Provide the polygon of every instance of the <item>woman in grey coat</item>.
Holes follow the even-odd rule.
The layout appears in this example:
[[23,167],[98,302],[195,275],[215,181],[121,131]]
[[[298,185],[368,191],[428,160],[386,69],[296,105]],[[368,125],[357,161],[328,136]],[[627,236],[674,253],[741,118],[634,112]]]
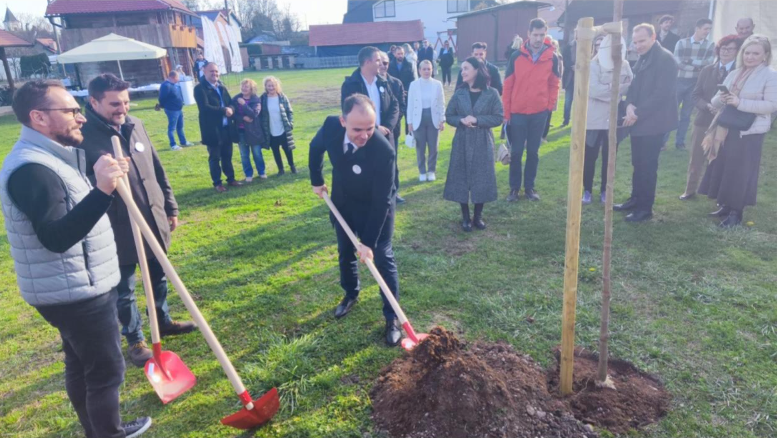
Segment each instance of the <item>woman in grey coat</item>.
[[[444,192],[444,199],[460,203],[462,214],[462,229],[469,233],[474,226],[478,229],[485,229],[486,225],[482,218],[482,210],[485,202],[491,202],[497,200],[497,186],[494,159],[494,139],[492,128],[500,126],[503,121],[503,105],[497,90],[489,87],[490,76],[484,63],[477,58],[471,57],[463,62],[461,68],[463,83],[455,92],[446,109],[446,122],[456,128],[452,145],[450,162]],[[469,210],[469,201],[474,203],[474,215],[472,221]]]

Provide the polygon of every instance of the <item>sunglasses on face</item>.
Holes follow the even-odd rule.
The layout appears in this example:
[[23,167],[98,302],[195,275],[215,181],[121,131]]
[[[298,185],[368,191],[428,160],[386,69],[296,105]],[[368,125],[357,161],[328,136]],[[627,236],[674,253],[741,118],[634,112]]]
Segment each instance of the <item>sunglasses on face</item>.
[[39,111],[61,111],[66,114],[70,113],[74,118],[78,115],[82,115],[82,110],[79,106],[75,108],[46,108],[36,109]]
[[389,64],[389,62],[382,62],[382,63],[384,66],[388,66]]

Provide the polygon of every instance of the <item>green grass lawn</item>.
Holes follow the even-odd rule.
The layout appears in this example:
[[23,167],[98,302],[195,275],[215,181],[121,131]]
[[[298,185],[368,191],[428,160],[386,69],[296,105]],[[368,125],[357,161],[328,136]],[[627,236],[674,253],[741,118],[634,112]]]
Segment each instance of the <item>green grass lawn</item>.
[[[331,312],[342,296],[338,275],[336,242],[325,204],[311,193],[307,167],[308,144],[326,115],[337,113],[340,84],[351,69],[278,72],[295,110],[296,161],[300,173],[275,177],[218,195],[213,189],[208,172],[206,148],[200,145],[177,152],[168,151],[165,113],[153,111],[154,99],[138,100],[131,111],[145,122],[165,166],[179,203],[181,225],[174,233],[170,257],[254,397],[277,385],[283,408],[268,426],[246,434],[221,425],[218,419],[239,409],[237,397],[203,338],[197,334],[166,340],[163,348],[178,353],[198,378],[196,387],[164,407],[139,369],[129,365],[121,395],[122,416],[127,419],[148,415],[154,418],[149,437],[379,437],[372,424],[369,391],[379,370],[403,352],[383,346],[379,290],[366,269],[361,271],[365,291],[359,304],[347,318],[335,322]],[[676,199],[685,186],[688,152],[671,149],[662,153],[654,220],[644,225],[627,224],[615,213],[611,353],[661,377],[674,397],[670,413],[659,424],[630,436],[651,437],[776,437],[776,394],[777,140],[775,129],[765,141],[757,206],[746,210],[745,219],[755,225],[723,232],[705,215],[716,206],[704,197],[686,203]],[[500,200],[484,207],[488,230],[464,234],[459,229],[459,205],[442,200],[453,128],[447,127],[442,139],[437,182],[418,183],[414,151],[400,145],[401,192],[408,202],[398,208],[394,243],[400,275],[402,306],[420,332],[439,324],[457,332],[463,339],[505,340],[546,366],[552,363],[551,349],[560,342],[569,144],[569,129],[554,128],[543,146],[537,183],[542,202],[509,204],[501,200],[508,192],[508,167],[498,164]],[[82,437],[82,431],[65,394],[63,358],[58,333],[20,298],[3,226],[0,257],[0,437]],[[576,344],[598,350],[603,211],[597,202],[583,208]],[[630,147],[625,141],[618,158],[615,200],[626,199],[630,189]],[[5,156],[18,137],[19,125],[12,116],[0,118],[0,156]],[[195,106],[185,108],[186,131],[191,142],[200,140]],[[175,319],[189,319],[180,299],[171,292],[170,305]],[[269,176],[277,172],[270,152],[264,152]],[[243,179],[237,147],[233,159],[238,179]],[[235,93],[239,79],[225,79]],[[552,125],[561,123],[562,101]],[[138,302],[145,302],[139,281]]]

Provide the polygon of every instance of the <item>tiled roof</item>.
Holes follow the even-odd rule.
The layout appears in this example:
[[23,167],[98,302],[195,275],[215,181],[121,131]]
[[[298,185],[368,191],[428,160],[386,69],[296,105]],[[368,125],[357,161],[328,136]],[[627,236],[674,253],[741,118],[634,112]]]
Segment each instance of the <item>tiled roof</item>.
[[421,20],[411,21],[392,21],[323,25],[309,25],[309,46],[330,46],[385,43],[390,42],[399,42],[420,40],[424,38],[424,28]]
[[97,13],[164,10],[175,9],[190,13],[192,12],[182,3],[178,0],[56,0],[47,7],[46,15],[90,14]]
[[13,47],[28,46],[32,46],[32,44],[22,39],[7,31],[0,30],[0,47]]
[[51,38],[38,38],[35,40],[53,52],[57,52],[56,51],[57,46],[55,40]]

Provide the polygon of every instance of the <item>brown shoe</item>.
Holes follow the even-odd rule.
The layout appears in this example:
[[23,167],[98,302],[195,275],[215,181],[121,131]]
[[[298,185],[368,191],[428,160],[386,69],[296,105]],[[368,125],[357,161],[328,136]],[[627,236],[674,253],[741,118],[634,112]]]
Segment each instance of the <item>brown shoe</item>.
[[228,182],[228,186],[236,187],[244,185],[242,184],[244,183],[237,181],[230,181],[232,182]]
[[147,361],[153,357],[152,351],[148,348],[146,343],[142,341],[135,344],[128,346],[127,351],[130,361],[134,365],[138,367],[144,367]]
[[214,187],[217,192],[219,193],[223,193],[227,191],[227,188],[222,185],[218,185]]
[[167,325],[160,328],[160,337],[173,336],[188,333],[193,331],[197,329],[197,327],[194,323],[189,321],[183,322],[172,321],[171,323]]

